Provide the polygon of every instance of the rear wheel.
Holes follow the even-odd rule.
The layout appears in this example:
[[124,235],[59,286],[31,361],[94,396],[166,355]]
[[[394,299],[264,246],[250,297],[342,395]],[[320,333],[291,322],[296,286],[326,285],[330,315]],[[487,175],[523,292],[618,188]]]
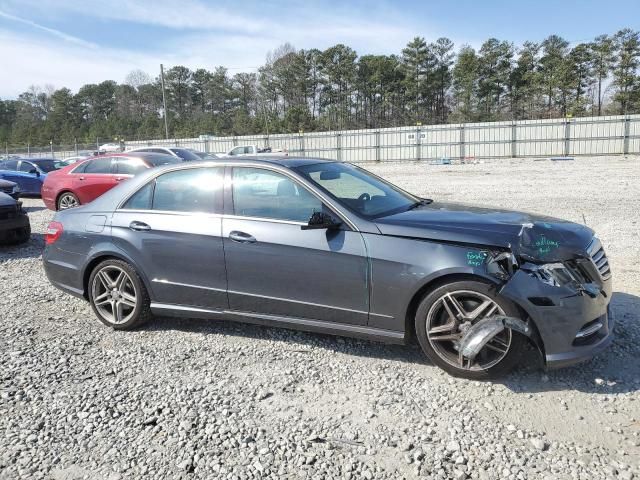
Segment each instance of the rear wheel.
[[472,379],[487,379],[507,373],[517,362],[525,343],[524,337],[510,329],[505,329],[488,342],[473,360],[460,356],[458,352],[459,342],[470,327],[481,320],[495,315],[520,316],[518,309],[510,302],[494,294],[488,284],[478,281],[458,281],[443,285],[426,295],[418,307],[415,319],[417,337],[424,352],[435,364],[455,376]]
[[80,201],[76,195],[70,192],[64,192],[59,198],[57,204],[57,210],[64,210],[70,208],[74,208],[80,205]]
[[104,324],[118,330],[125,330],[132,329],[146,322],[151,318],[150,301],[148,293],[141,279],[132,266],[123,261],[115,259],[109,259],[96,266],[90,275],[88,287],[89,299],[94,312]]

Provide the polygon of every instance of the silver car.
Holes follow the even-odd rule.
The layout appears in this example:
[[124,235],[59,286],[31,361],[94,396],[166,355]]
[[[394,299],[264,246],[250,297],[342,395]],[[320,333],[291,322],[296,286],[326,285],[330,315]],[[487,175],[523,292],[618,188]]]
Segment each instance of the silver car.
[[148,170],[82,207],[58,212],[47,230],[44,264],[48,278],[58,288],[89,301],[97,317],[108,326],[125,331],[143,324],[155,314],[235,320],[400,343],[417,340],[427,357],[453,375],[479,379],[502,374],[517,364],[526,341],[536,346],[548,366],[562,366],[588,359],[611,343],[612,321],[608,308],[612,290],[609,264],[601,243],[587,227],[554,218],[433,201],[417,197],[356,166],[334,161],[290,157],[278,159],[222,159],[210,162],[188,162]]

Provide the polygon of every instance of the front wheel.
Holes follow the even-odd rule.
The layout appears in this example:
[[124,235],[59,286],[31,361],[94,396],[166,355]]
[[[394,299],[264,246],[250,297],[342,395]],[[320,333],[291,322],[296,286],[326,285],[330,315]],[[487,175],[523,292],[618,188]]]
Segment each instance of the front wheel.
[[521,317],[515,305],[505,299],[496,296],[488,284],[480,281],[456,281],[441,286],[424,297],[417,310],[415,320],[416,333],[420,344],[424,352],[435,364],[454,376],[478,380],[491,378],[505,374],[515,366],[524,347],[525,337],[510,329],[505,329],[488,342],[473,360],[460,356],[458,350],[459,343],[466,331],[474,324],[485,318],[497,315]]
[[88,286],[89,300],[94,311],[102,323],[118,330],[130,330],[146,322],[151,318],[150,301],[148,293],[140,277],[132,266],[122,260],[110,259],[99,263],[93,270],[90,276]]

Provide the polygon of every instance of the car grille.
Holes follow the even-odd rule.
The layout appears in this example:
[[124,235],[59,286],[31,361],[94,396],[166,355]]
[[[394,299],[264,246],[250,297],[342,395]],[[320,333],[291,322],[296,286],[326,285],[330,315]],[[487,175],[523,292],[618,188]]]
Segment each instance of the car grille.
[[587,249],[587,253],[588,253],[592,261],[595,265],[603,279],[607,279],[611,277],[611,272],[607,256],[601,243],[600,240],[594,237],[591,243]]
[[0,220],[7,220],[16,218],[17,214],[17,210],[16,206],[11,206],[7,207],[0,207]]

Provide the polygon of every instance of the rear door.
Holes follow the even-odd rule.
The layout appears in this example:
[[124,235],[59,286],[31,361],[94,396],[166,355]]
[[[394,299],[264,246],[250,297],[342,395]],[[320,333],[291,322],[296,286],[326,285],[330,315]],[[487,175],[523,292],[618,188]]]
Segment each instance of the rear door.
[[112,218],[112,237],[115,244],[130,256],[146,276],[151,289],[151,297],[156,308],[172,306],[223,310],[228,308],[226,274],[221,229],[223,167],[199,167],[172,171],[162,174],[143,187],[126,201],[120,209],[116,210]]
[[108,156],[101,156],[90,160],[73,171],[78,174],[73,176],[72,183],[73,189],[82,204],[88,203],[112,188],[117,184],[114,168],[114,162],[112,157]]

